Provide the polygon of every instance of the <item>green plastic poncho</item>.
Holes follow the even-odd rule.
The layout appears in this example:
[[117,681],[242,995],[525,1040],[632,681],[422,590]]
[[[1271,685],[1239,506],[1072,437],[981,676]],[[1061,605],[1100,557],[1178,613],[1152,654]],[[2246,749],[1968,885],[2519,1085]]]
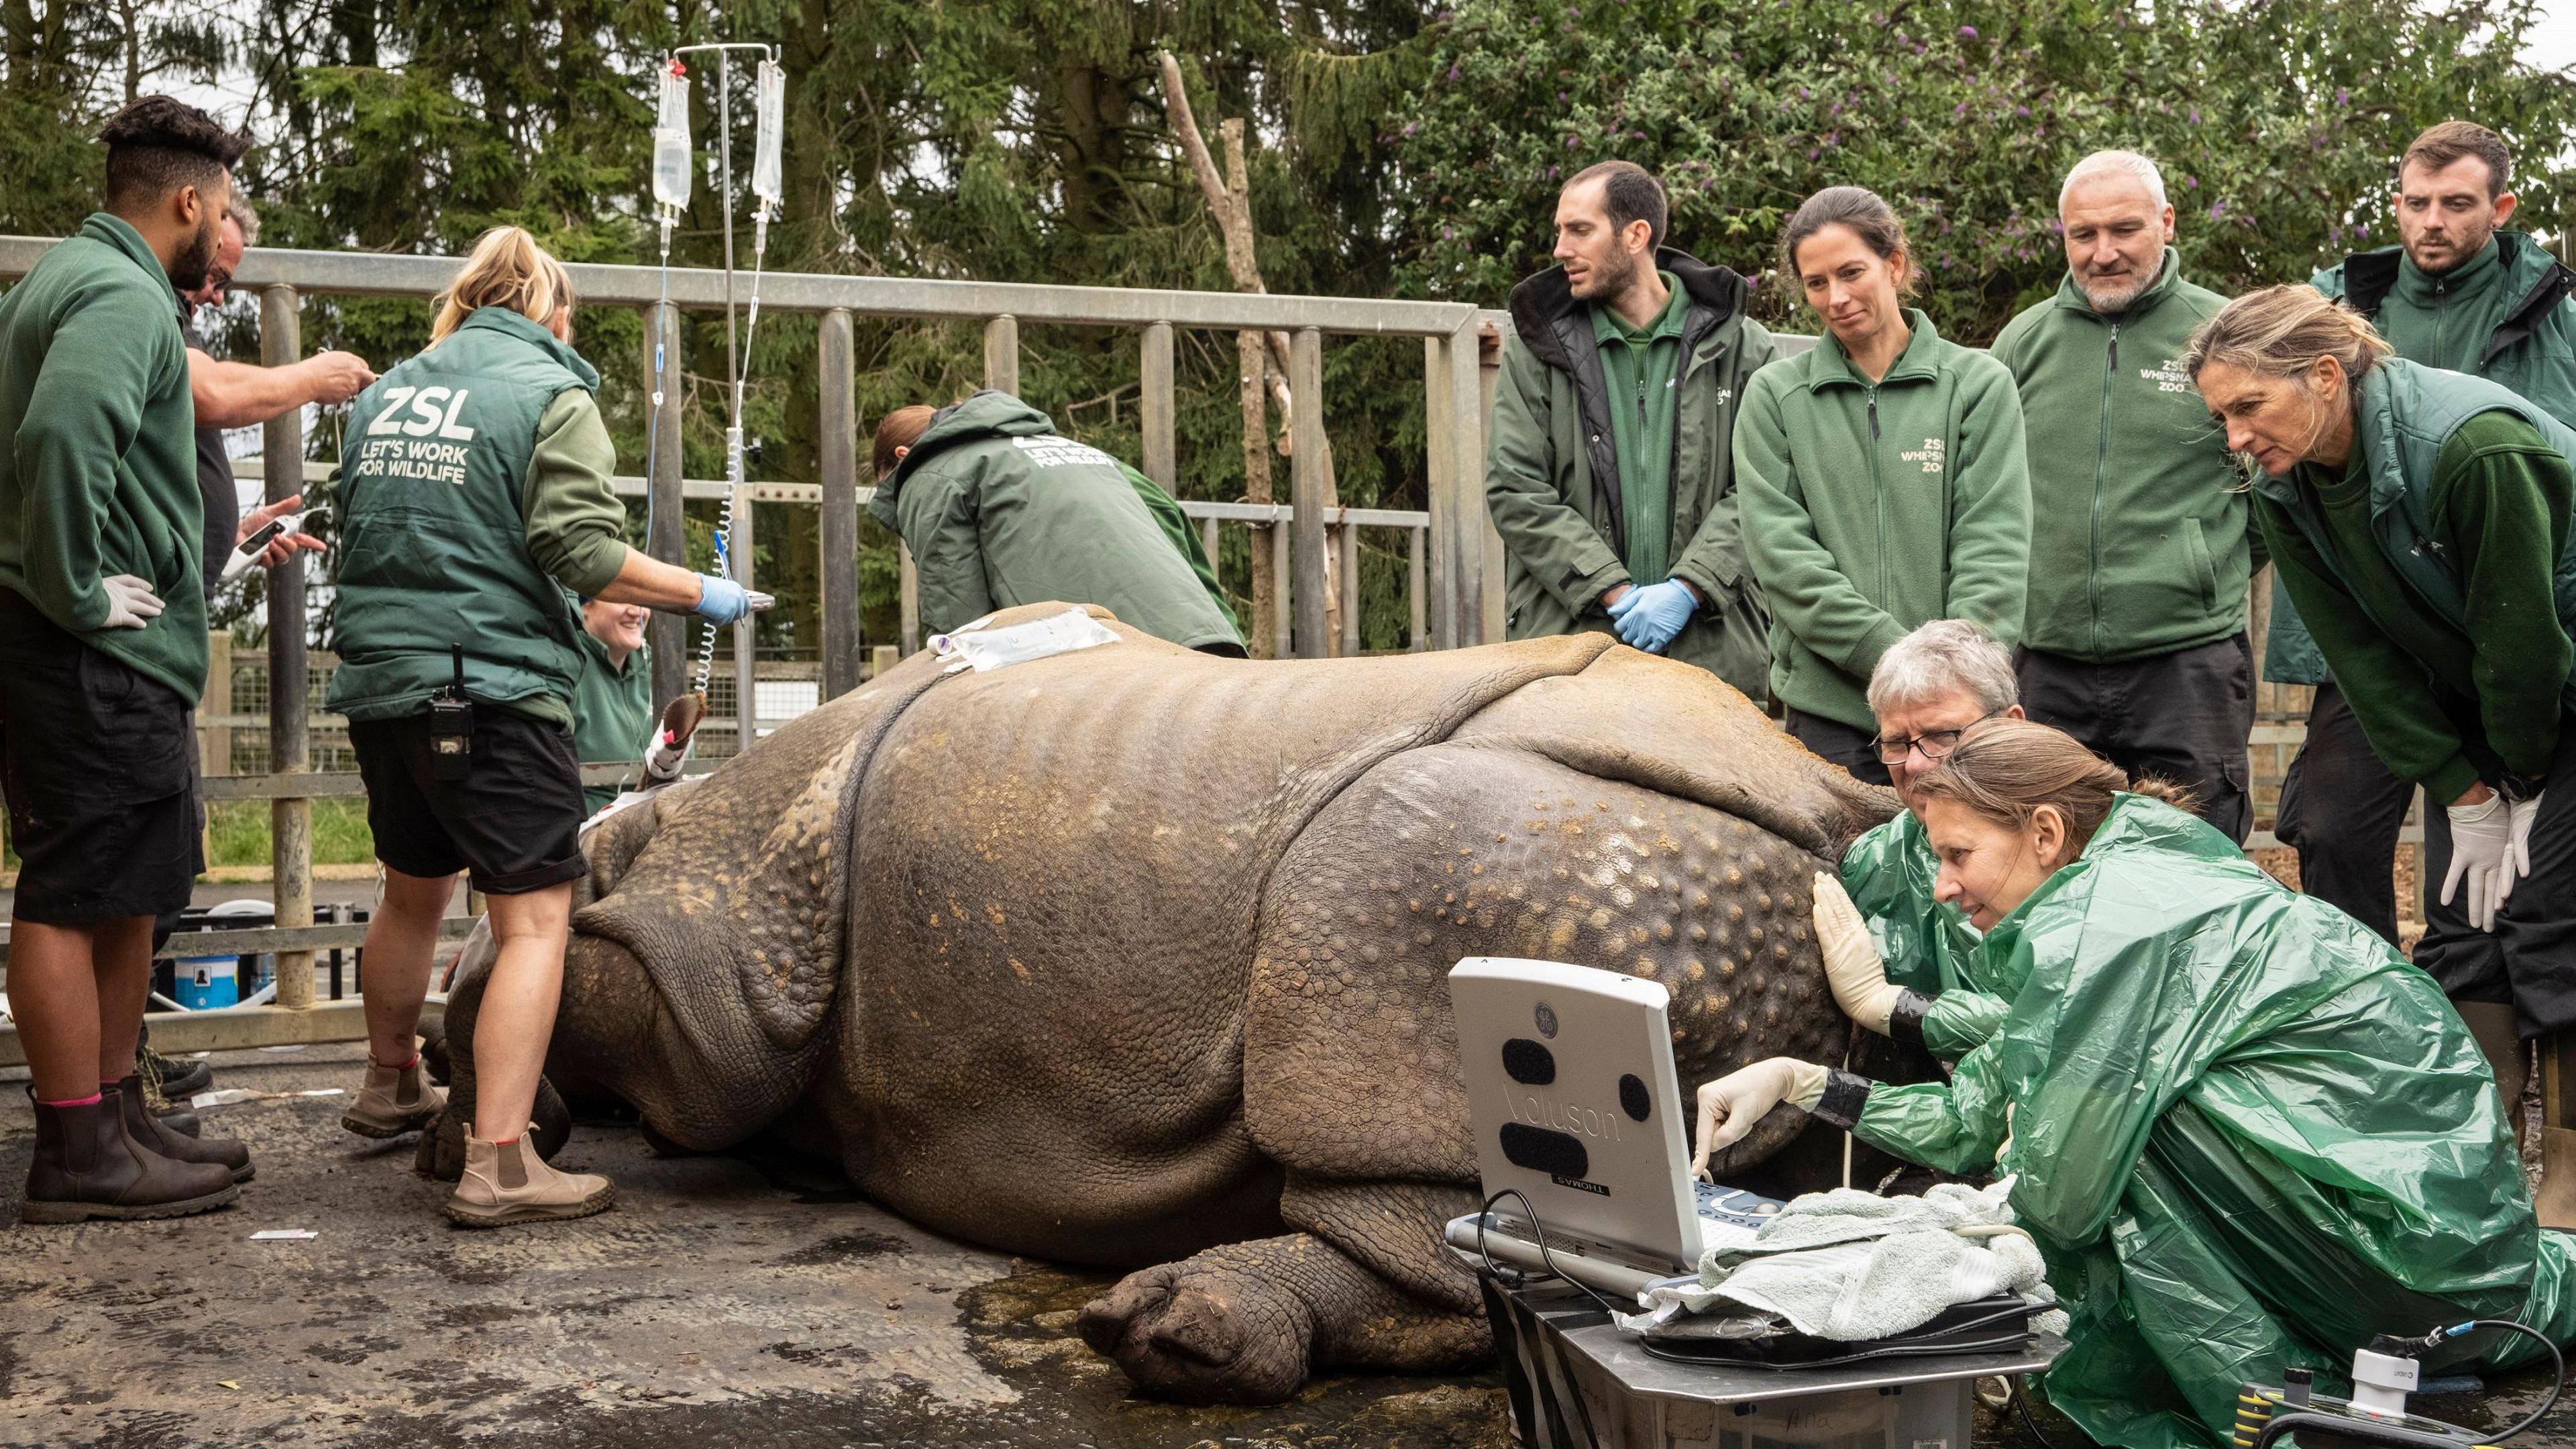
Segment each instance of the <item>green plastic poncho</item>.
[[[2434,982],[2347,915],[2276,884],[2211,827],[2160,802],[2124,794],[2085,850],[1984,937],[1981,969],[2012,1002],[1994,1037],[1962,1060],[1952,1083],[1870,1087],[1852,1128],[1860,1140],[1939,1170],[2016,1173],[2011,1206],[2039,1240],[2072,1318],[2069,1349],[2044,1379],[2049,1397],[2100,1443],[2135,1449],[2213,1449],[2228,1442],[2238,1386],[2307,1366],[2335,1393],[2354,1350],[2377,1332],[2417,1333],[2472,1317],[2517,1318],[2563,1344],[2576,1334],[2569,1237],[2540,1230],[2486,1061]],[[2490,1330],[2460,1339],[2450,1360],[2503,1367],[2532,1355],[2527,1339]]]
[[1918,1018],[1922,1044],[1938,1058],[1953,1062],[1987,1040],[2005,1016],[2008,1002],[1970,974],[1979,967],[1979,938],[1957,909],[1934,898],[1938,861],[1920,821],[1908,810],[1859,837],[1842,859],[1840,880],[1868,924],[1890,982],[1930,1002]]

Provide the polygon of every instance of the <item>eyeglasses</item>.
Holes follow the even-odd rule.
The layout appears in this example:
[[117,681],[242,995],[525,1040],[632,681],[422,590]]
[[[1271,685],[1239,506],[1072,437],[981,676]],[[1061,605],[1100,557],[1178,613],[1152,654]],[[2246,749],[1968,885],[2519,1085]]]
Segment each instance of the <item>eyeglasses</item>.
[[1926,732],[1915,736],[1877,736],[1871,742],[1879,760],[1888,764],[1901,764],[1912,753],[1919,750],[1926,760],[1938,763],[1954,751],[1964,734],[1976,725],[1996,717],[1996,713],[1990,713],[1964,727]]

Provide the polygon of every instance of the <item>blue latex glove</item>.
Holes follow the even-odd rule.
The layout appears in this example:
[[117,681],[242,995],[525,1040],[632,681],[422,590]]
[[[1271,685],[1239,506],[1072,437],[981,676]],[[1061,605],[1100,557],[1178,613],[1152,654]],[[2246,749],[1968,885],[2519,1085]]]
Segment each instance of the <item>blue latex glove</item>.
[[771,595],[747,590],[737,583],[720,575],[699,575],[702,592],[693,612],[719,626],[735,623],[748,613],[768,608],[773,601]]
[[1629,645],[1653,653],[1662,653],[1685,627],[1696,610],[1697,600],[1686,584],[1676,579],[1632,589],[1608,609],[1620,638]]

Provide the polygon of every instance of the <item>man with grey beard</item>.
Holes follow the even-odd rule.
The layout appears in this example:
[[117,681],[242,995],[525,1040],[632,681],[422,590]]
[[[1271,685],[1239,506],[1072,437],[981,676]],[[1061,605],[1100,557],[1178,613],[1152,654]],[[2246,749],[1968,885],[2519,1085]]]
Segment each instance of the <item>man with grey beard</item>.
[[2064,730],[2132,775],[2150,774],[2193,790],[2201,818],[2241,843],[2252,823],[2246,750],[2252,721],[2252,665],[2246,626],[2247,588],[2259,548],[2236,467],[2180,361],[2192,333],[2225,299],[2182,279],[2173,242],[2175,215],[2154,162],[2132,151],[2100,151],[2081,160],[2064,179],[2059,210],[2069,270],[2055,295],[2018,314],[1992,348],[2016,377],[2025,417],[2033,512],[2028,598],[2017,672],[2028,717]]

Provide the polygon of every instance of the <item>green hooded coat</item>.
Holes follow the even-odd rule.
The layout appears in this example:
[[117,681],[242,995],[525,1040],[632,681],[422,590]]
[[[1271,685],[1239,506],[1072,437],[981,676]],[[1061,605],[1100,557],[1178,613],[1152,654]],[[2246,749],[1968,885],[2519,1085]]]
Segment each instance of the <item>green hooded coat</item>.
[[[2576,301],[2569,300],[2576,274],[2523,232],[2497,231],[2492,238],[2497,278],[2479,287],[2461,308],[2443,293],[2442,279],[2424,277],[2397,246],[2357,254],[2313,277],[2311,285],[2374,321],[2408,361],[2474,374],[2502,385],[2570,426],[2576,426]],[[2273,682],[2312,685],[2326,681],[2327,664],[2284,586],[2276,576],[2263,675]],[[2445,277],[2479,266],[2478,257]],[[2418,355],[2418,346],[2440,355]]]
[[1106,453],[1056,434],[1050,417],[1010,394],[986,389],[939,413],[869,500],[870,513],[904,538],[917,566],[921,617],[930,632],[947,633],[998,609],[1051,600],[1103,606],[1123,622],[1184,647],[1242,646],[1241,636],[1132,483],[1123,464]]
[[[2011,1207],[2038,1240],[2072,1318],[2068,1349],[2044,1379],[2049,1398],[2100,1443],[2135,1449],[2216,1449],[2229,1441],[2239,1387],[2306,1366],[2335,1394],[2352,1352],[2379,1332],[2416,1334],[2470,1317],[2514,1317],[2564,1343],[2576,1332],[2568,1237],[2540,1230],[2485,1057],[2433,981],[2346,914],[2280,886],[2204,822],[2155,800],[2123,794],[2085,848],[1985,935],[1978,969],[2011,1003],[1993,1038],[1964,1057],[1950,1083],[1863,1087],[1839,1073],[1816,1110],[1873,1146],[1945,1172],[2014,1174]],[[2529,1340],[2481,1332],[2429,1366],[2478,1359],[2498,1368],[2531,1356]]]
[[1658,551],[1629,548],[1628,519],[1655,511],[1631,508],[1624,490],[1632,485],[1614,442],[1618,429],[1591,306],[1574,299],[1560,267],[1523,280],[1511,294],[1514,331],[1506,339],[1489,432],[1486,487],[1489,514],[1505,545],[1509,639],[1615,631],[1600,598],[1616,586],[1683,579],[1705,600],[1665,654],[1708,670],[1760,703],[1767,698],[1767,612],[1745,566],[1732,439],[1747,379],[1775,356],[1771,335],[1743,314],[1748,287],[1738,274],[1663,247],[1656,265],[1679,281],[1689,304],[1679,343],[1681,364],[1672,411],[1667,569],[1651,578],[1635,575],[1628,560]]

